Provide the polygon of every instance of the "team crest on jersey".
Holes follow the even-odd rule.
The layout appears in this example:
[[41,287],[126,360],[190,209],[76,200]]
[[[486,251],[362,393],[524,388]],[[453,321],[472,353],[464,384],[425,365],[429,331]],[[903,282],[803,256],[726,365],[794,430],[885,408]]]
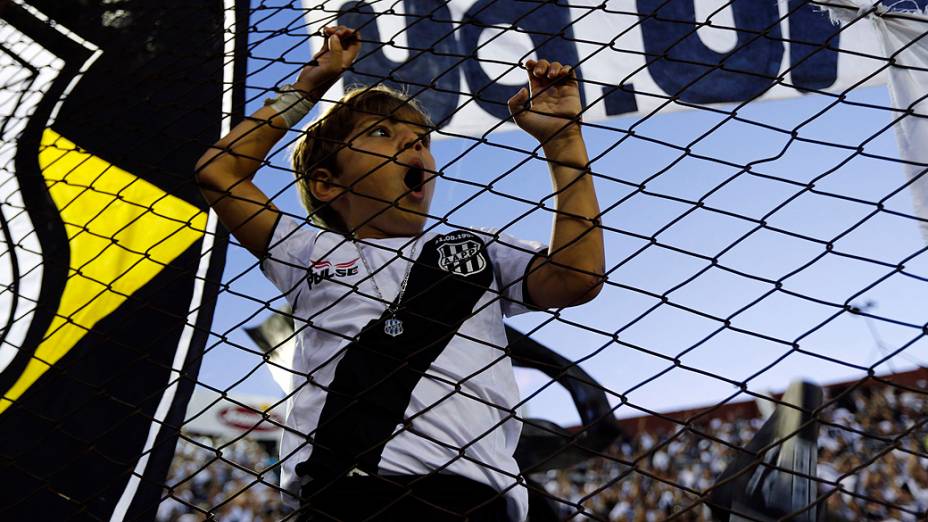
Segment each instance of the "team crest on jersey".
[[460,275],[467,276],[481,272],[486,268],[487,262],[483,252],[483,244],[474,235],[467,233],[455,233],[444,237],[438,248],[438,266],[446,271]]
[[310,268],[308,281],[310,288],[319,284],[325,280],[336,278],[341,278],[350,277],[358,274],[358,268],[357,264],[360,258],[356,258],[353,260],[334,264],[327,260],[312,261]]

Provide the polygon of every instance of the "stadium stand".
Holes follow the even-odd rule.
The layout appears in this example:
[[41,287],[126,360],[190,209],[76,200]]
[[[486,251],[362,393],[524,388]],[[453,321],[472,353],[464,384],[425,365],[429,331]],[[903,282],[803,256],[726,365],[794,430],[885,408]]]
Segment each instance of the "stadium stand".
[[[671,518],[683,521],[711,520],[705,499],[736,448],[745,446],[765,421],[756,401],[733,403],[711,410],[711,416],[700,417],[700,409],[622,419],[618,423],[624,435],[601,456],[568,469],[550,470],[535,477],[557,502],[562,517],[577,520],[602,520],[626,522],[649,522]],[[928,412],[928,368],[827,386],[825,406],[820,416],[818,472],[820,497],[826,506],[828,521],[895,520],[902,522],[924,520],[928,504],[928,427],[921,421]],[[181,439],[158,517],[159,522],[188,522],[212,513],[219,521],[244,522],[286,519],[287,515],[276,489],[276,449],[243,438],[229,444],[191,434]]]

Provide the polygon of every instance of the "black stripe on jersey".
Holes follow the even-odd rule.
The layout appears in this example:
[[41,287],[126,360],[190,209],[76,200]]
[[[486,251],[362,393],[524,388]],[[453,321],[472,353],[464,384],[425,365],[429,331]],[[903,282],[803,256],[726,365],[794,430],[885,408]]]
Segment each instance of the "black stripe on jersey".
[[[356,340],[347,346],[330,385],[316,432],[309,437],[313,447],[310,459],[295,466],[300,477],[326,481],[342,476],[354,468],[376,475],[383,450],[397,426],[402,423],[414,388],[425,372],[448,344],[463,322],[470,318],[477,303],[489,288],[493,279],[493,268],[482,239],[468,232],[457,232],[444,236],[438,236],[425,244],[411,272],[397,318],[403,321],[404,333],[396,338],[384,334],[383,323],[390,316],[387,312],[364,327]],[[479,242],[478,256],[484,256],[483,270],[462,276],[439,266],[439,249],[443,243],[463,237]]]

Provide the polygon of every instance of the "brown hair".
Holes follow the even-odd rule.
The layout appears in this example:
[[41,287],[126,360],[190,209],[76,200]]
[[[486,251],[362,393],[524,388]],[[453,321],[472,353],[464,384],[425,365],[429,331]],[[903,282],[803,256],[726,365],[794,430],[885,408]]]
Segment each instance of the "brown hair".
[[310,191],[310,176],[315,169],[324,168],[339,176],[335,159],[337,151],[345,147],[359,118],[371,115],[381,116],[385,119],[400,119],[431,129],[431,121],[421,106],[414,100],[398,90],[382,85],[367,87],[356,87],[348,89],[342,97],[312,122],[294,144],[291,159],[301,201],[317,226],[347,234],[348,230],[343,220],[331,205],[317,199]]

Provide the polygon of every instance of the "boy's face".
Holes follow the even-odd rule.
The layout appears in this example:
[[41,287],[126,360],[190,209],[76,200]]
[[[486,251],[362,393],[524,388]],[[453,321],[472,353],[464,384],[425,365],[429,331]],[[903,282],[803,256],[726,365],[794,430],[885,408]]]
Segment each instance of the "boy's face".
[[333,204],[349,228],[359,237],[377,237],[410,236],[420,233],[425,223],[435,187],[435,162],[429,149],[428,129],[411,122],[412,118],[400,113],[393,119],[375,115],[358,117],[349,136],[349,144],[336,153],[336,165],[339,170],[336,181],[347,190]]

